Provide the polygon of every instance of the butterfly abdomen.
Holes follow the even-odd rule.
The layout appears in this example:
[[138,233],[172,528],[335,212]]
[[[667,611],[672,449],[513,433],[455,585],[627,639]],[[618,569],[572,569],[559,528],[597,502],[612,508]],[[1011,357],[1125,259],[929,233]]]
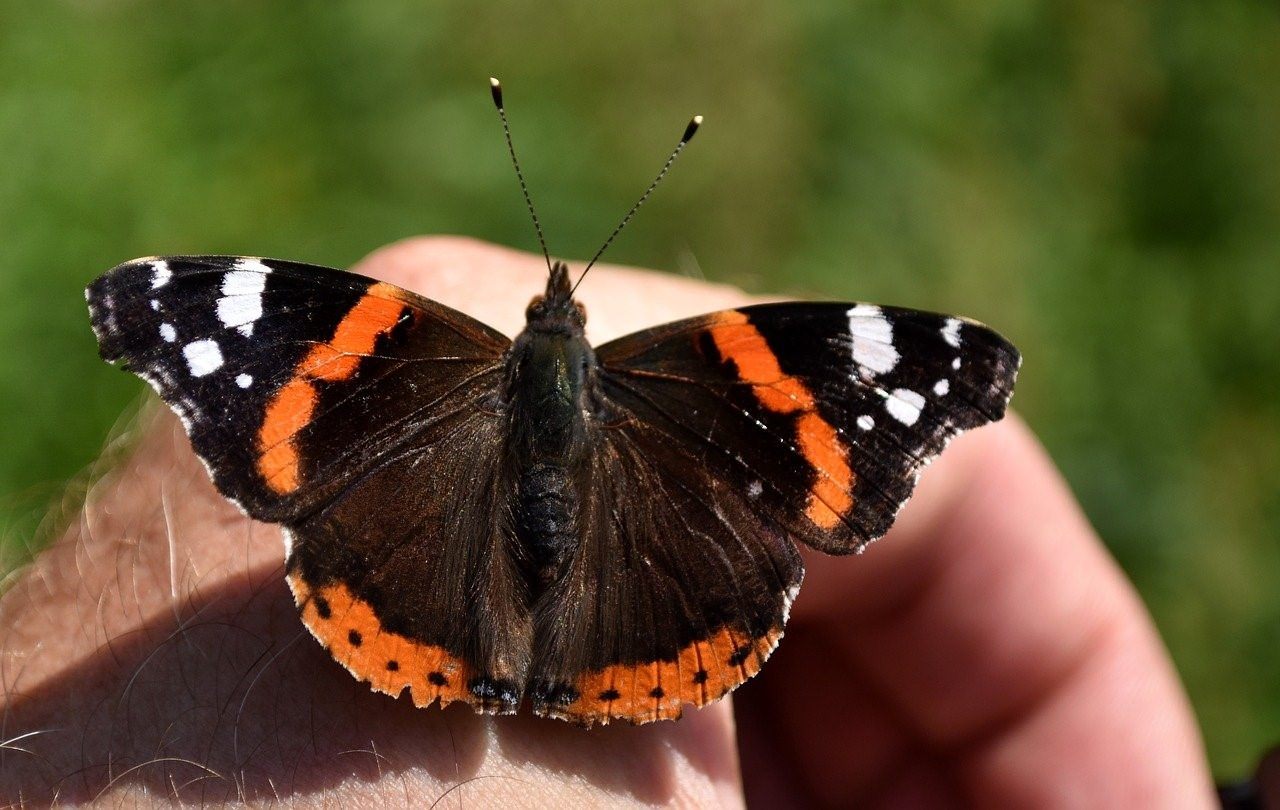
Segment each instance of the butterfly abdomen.
[[564,559],[571,553],[576,544],[576,494],[572,477],[564,466],[546,463],[538,463],[522,472],[518,490],[518,535],[528,562],[528,568],[535,591],[541,591],[550,584]]

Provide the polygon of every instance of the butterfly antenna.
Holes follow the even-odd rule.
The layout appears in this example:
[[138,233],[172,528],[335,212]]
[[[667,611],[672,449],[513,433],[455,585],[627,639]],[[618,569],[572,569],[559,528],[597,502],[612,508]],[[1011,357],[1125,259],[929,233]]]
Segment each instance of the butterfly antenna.
[[663,179],[679,155],[697,131],[703,120],[701,115],[695,115],[690,121],[676,146],[653,181],[622,219],[588,263],[582,274],[571,290],[571,296],[591,268],[623,229]]
[[501,84],[496,78],[490,77],[491,94],[500,117],[503,131],[511,160],[525,201],[534,226],[549,273],[551,269],[551,262],[541,226],[533,204],[521,169],[517,159],[513,144],[508,120],[504,108]]

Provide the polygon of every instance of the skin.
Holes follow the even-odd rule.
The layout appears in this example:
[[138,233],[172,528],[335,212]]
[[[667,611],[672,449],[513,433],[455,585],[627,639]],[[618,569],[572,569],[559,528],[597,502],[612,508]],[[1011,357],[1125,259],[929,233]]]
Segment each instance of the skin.
[[[931,467],[891,533],[858,558],[807,554],[808,575],[781,646],[761,675],[728,700],[688,713],[680,722],[590,730],[530,717],[479,717],[463,706],[423,710],[370,692],[337,666],[302,629],[282,579],[282,548],[276,527],[251,522],[215,493],[176,420],[156,407],[143,416],[130,454],[109,463],[64,537],[13,578],[0,600],[0,680],[4,705],[0,730],[0,803],[111,799],[113,803],[221,800],[360,806],[563,805],[566,801],[731,806],[752,802],[879,806],[1210,807],[1214,801],[1203,748],[1186,698],[1146,610],[1087,522],[1044,450],[1016,415],[962,437]],[[380,250],[352,269],[419,291],[514,335],[546,272],[541,258],[458,238],[413,239]],[[747,296],[730,288],[633,270],[601,267],[580,290],[593,343],[675,318],[746,303]]]

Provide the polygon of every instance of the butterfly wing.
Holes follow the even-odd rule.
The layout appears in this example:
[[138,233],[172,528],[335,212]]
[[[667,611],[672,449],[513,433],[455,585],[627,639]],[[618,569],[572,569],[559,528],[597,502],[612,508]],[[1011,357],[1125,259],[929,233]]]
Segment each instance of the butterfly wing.
[[885,533],[913,490],[921,470],[960,432],[1002,418],[1012,392],[1021,357],[1010,343],[985,325],[955,317],[868,304],[786,303],[753,306],[691,319],[614,341],[598,350],[608,400],[661,428],[664,435],[724,480],[740,481],[756,513],[767,514],[786,527],[789,534],[822,551],[837,554],[858,551]]
[[1016,350],[992,330],[971,321],[903,309],[845,304],[772,304],[716,313],[624,337],[599,348],[600,382],[612,422],[599,428],[595,468],[583,499],[587,531],[564,581],[535,613],[535,710],[589,724],[617,719],[639,722],[677,716],[683,703],[702,704],[721,696],[755,673],[776,644],[803,572],[792,538],[829,553],[853,553],[884,533],[911,493],[921,469],[959,432],[1002,417],[1020,361]]
[[[267,259],[236,257],[172,257],[139,260],[116,267],[92,284],[86,293],[102,356],[145,378],[181,417],[217,488],[257,519],[285,524],[289,540],[288,577],[308,627],[354,675],[389,693],[411,688],[416,702],[461,700],[493,708],[482,675],[508,669],[505,650],[528,648],[518,604],[490,597],[503,581],[505,555],[491,553],[505,536],[495,481],[502,469],[501,423],[488,405],[499,389],[508,339],[465,315],[389,284],[332,269]],[[481,606],[486,627],[460,626],[456,619],[465,593]],[[467,683],[480,678],[479,696]]]
[[342,666],[377,690],[397,697],[407,688],[417,706],[463,701],[485,712],[512,713],[518,708],[527,670],[531,640],[526,588],[516,567],[510,511],[505,507],[510,489],[508,469],[503,463],[504,425],[472,393],[472,400],[440,415],[386,459],[312,515],[288,528],[293,538],[287,576],[308,627]]
[[595,450],[580,507],[581,544],[534,611],[534,657],[530,694],[534,712],[588,725],[619,720],[638,723],[679,717],[683,703],[703,705],[722,696],[756,673],[777,643],[804,571],[798,553],[781,525],[754,513],[733,482],[706,473],[686,447],[674,445],[662,426],[644,417],[594,428]]
[[463,397],[451,397],[457,389],[493,387],[508,339],[469,317],[397,287],[343,271],[276,260],[235,257],[168,257],[127,262],[99,278],[86,293],[102,356],[145,378],[184,421],[196,452],[205,461],[219,490],[256,518],[277,523],[308,513],[360,476],[377,459]]

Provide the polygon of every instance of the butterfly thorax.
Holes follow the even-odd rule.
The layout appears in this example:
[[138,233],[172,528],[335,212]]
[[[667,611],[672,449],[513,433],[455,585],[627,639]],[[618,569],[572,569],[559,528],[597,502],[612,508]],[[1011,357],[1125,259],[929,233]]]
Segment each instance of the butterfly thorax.
[[571,296],[567,268],[558,262],[553,268],[545,294],[534,299],[528,307],[526,327],[516,339],[507,360],[506,387],[503,402],[508,424],[508,455],[517,483],[516,532],[528,562],[527,570],[535,590],[550,582],[576,543],[577,492],[574,485],[589,445],[587,439],[588,403],[594,399],[596,357],[584,335],[585,311]]

